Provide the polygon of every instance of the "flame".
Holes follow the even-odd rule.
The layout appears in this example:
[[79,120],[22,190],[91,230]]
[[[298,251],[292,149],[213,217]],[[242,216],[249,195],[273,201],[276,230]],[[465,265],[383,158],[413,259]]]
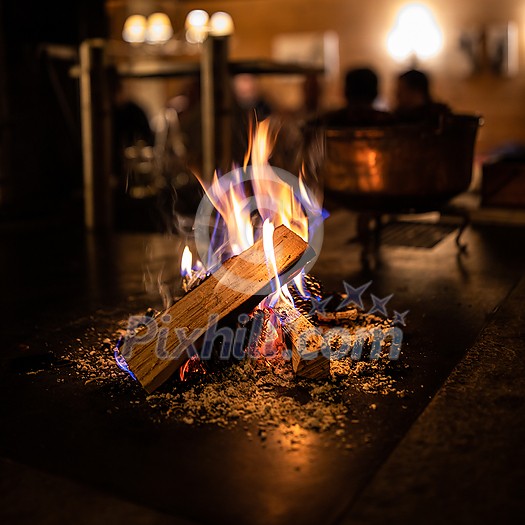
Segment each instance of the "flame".
[[186,277],[191,276],[192,272],[192,266],[193,256],[191,251],[187,245],[186,245],[183,252],[182,256],[181,265],[181,276]]
[[263,225],[263,246],[270,275],[273,277],[275,292],[263,301],[263,305],[269,307],[274,307],[277,302],[281,301],[293,305],[293,300],[286,285],[281,286],[274,249],[273,236],[275,228],[272,222],[268,219],[266,219]]
[[310,299],[311,295],[307,288],[306,288],[304,280],[304,272],[302,272],[294,278],[294,284],[297,290],[302,297],[306,299]]
[[[280,177],[278,172],[268,163],[277,137],[276,128],[271,126],[270,118],[259,123],[250,123],[248,147],[242,167],[232,171],[227,178],[223,178],[216,172],[211,183],[207,186],[201,181],[204,191],[217,212],[213,229],[205,267],[208,272],[227,259],[248,249],[262,235],[265,254],[274,285],[275,292],[264,302],[262,307],[270,307],[281,301],[294,304],[287,287],[281,287],[277,272],[277,266],[273,249],[273,230],[283,224],[307,242],[314,233],[319,223],[309,223],[309,217],[317,217],[322,221],[322,210],[318,196],[314,196],[307,188],[304,178],[304,166],[299,174],[297,184],[290,184]],[[309,297],[300,274],[295,280],[295,286],[301,295]],[[188,264],[183,271],[188,271]]]
[[183,252],[181,260],[181,275],[183,279],[182,286],[183,290],[187,292],[192,289],[199,280],[205,277],[206,272],[204,271],[204,267],[200,260],[196,259],[194,263],[193,259],[193,255],[188,245],[186,245]]
[[253,143],[253,119],[249,119],[248,136],[248,145],[244,158],[243,166],[244,170],[246,170],[248,166],[251,155]]
[[[224,255],[219,262],[233,255],[237,255],[254,244],[254,233],[251,219],[250,200],[247,194],[241,171],[233,172],[232,178],[225,189],[220,182],[220,177],[215,173],[211,186],[205,189],[206,194],[217,211],[226,227],[226,234],[223,239],[217,227],[214,232],[216,241],[210,247],[214,255]],[[225,244],[229,244],[229,250],[221,254]]]
[[299,199],[295,196],[293,187],[286,183],[277,175],[269,164],[269,159],[275,138],[270,132],[270,123],[268,119],[258,125],[255,132],[252,153],[252,165],[254,176],[253,180],[254,194],[258,208],[263,220],[271,219],[276,228],[282,224],[308,242],[308,219]]

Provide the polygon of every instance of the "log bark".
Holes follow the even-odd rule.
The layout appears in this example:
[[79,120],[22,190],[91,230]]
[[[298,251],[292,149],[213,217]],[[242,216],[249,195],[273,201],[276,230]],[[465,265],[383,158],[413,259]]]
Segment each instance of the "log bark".
[[[130,370],[141,384],[148,392],[152,392],[168,379],[189,357],[188,353],[203,337],[207,330],[226,317],[232,317],[237,313],[248,312],[271,292],[271,282],[273,277],[267,266],[261,238],[249,249],[225,262],[219,270],[169,308],[140,334],[126,342],[123,347],[122,354]],[[274,249],[278,272],[283,284],[294,276],[294,266],[306,252],[306,260],[311,260],[313,255],[305,241],[283,225],[274,230]]]
[[292,363],[293,371],[297,376],[312,379],[322,379],[328,377],[330,373],[330,349],[328,344],[319,330],[303,315],[293,307],[284,306],[278,308],[277,311],[280,318],[283,330],[290,340],[292,348]]

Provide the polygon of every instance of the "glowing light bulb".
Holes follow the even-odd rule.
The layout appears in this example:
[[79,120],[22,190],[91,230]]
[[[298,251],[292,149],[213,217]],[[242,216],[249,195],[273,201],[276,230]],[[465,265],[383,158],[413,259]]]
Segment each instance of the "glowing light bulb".
[[397,18],[396,23],[392,31],[388,36],[387,45],[388,52],[395,60],[404,61],[412,55],[414,55],[421,59],[427,59],[436,55],[441,51],[443,44],[443,35],[430,10],[425,6],[418,4],[411,4],[403,7]]
[[190,44],[195,44],[204,42],[208,36],[208,29],[209,16],[206,11],[198,9],[199,10],[193,10],[188,13],[185,23],[186,33],[186,39]]
[[197,9],[199,10],[193,10],[189,12],[186,18],[185,25],[186,29],[202,29],[206,28],[209,20],[209,16],[207,12],[203,10]]
[[147,21],[146,39],[149,43],[158,44],[167,42],[173,35],[173,29],[169,18],[165,13],[157,12],[150,15]]
[[408,58],[413,51],[413,49],[409,38],[405,35],[399,31],[394,31],[388,36],[387,46],[389,53],[394,59],[398,61],[402,61]]
[[211,28],[210,33],[214,36],[228,36],[234,33],[234,26],[232,16],[225,12],[220,11],[215,13],[211,16],[210,23]]
[[141,15],[132,15],[127,18],[123,27],[122,36],[124,40],[129,43],[143,43],[146,38],[146,34],[147,22],[145,17]]

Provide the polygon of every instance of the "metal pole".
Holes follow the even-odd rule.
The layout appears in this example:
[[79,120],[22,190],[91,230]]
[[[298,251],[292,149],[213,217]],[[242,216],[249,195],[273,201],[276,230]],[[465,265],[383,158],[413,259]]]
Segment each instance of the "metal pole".
[[111,189],[110,185],[111,171],[111,131],[109,95],[104,65],[105,43],[104,39],[89,39],[80,44],[80,90],[83,166],[84,194],[84,217],[86,230],[108,230],[111,226]]
[[212,37],[213,47],[215,90],[215,108],[216,134],[215,156],[217,165],[223,173],[230,171],[232,162],[232,143],[233,121],[232,92],[231,79],[228,62],[229,46],[229,37],[224,36],[220,37]]
[[228,63],[229,47],[229,36],[215,37],[210,35],[203,45],[203,52],[201,64],[201,95],[202,117],[203,169],[203,177],[209,181],[215,169],[220,169],[223,173],[231,169],[232,155],[232,95],[231,80]]
[[213,61],[213,43],[212,38],[208,38],[203,44],[203,49],[201,59],[201,102],[202,140],[202,153],[203,155],[202,176],[204,180],[211,181],[212,176],[216,166],[215,161],[215,115],[214,92]]

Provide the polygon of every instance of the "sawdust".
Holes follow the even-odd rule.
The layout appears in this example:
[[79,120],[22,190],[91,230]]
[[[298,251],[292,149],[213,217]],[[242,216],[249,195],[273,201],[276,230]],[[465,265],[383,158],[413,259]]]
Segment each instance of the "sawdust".
[[[294,376],[290,363],[281,358],[267,359],[246,359],[222,365],[206,374],[189,374],[187,382],[175,378],[154,394],[147,396],[136,382],[116,366],[113,354],[114,341],[125,332],[124,321],[117,333],[87,347],[80,347],[70,351],[68,357],[72,361],[73,374],[87,385],[111,385],[129,390],[129,404],[146,409],[154,420],[175,420],[186,425],[215,425],[226,429],[241,425],[250,436],[250,429],[256,424],[258,437],[264,441],[269,431],[276,430],[290,438],[291,445],[300,438],[301,433],[310,431],[323,432],[331,430],[338,436],[343,434],[345,426],[351,421],[352,404],[357,395],[375,395],[369,409],[374,411],[377,406],[376,396],[389,396],[404,397],[407,392],[398,388],[391,372],[392,366],[404,366],[388,360],[388,341],[383,342],[383,351],[380,359],[370,360],[367,354],[369,347],[365,341],[362,359],[355,360],[349,355],[331,362],[331,376],[323,381],[300,380]],[[357,312],[348,316],[349,323],[345,331],[350,342],[358,330],[388,329],[390,323],[378,317]],[[325,333],[333,325],[317,323]]]

